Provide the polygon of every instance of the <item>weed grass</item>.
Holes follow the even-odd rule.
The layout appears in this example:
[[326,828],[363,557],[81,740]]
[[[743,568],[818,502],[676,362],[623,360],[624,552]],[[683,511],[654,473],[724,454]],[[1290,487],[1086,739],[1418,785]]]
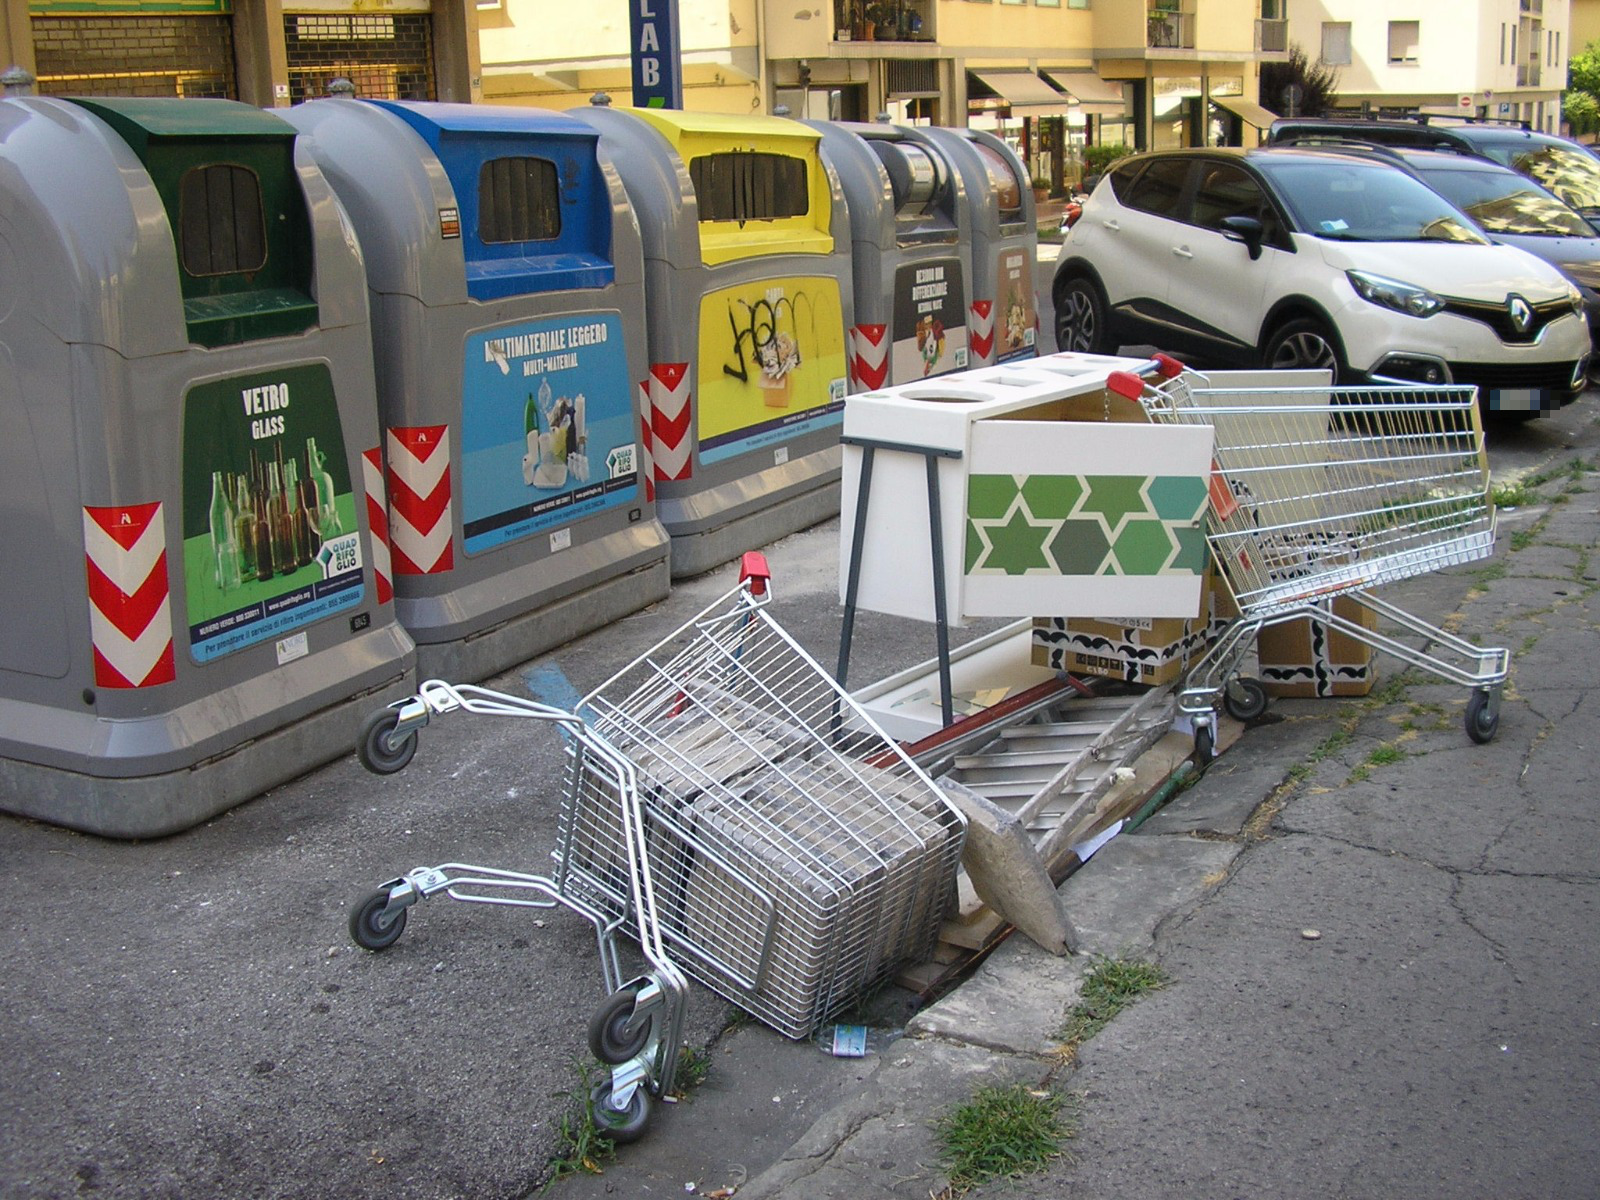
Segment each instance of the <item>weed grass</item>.
[[1064,1144],[1075,1132],[1066,1112],[1066,1098],[1052,1091],[1018,1083],[1006,1087],[988,1086],[978,1089],[970,1100],[943,1114],[936,1126],[941,1161],[955,1190],[964,1191],[992,1179],[1019,1176],[1037,1171],[1064,1154]]
[[600,1132],[594,1118],[591,1091],[596,1081],[594,1070],[588,1063],[581,1062],[575,1067],[579,1077],[577,1093],[582,1097],[582,1107],[577,1114],[567,1113],[560,1120],[558,1149],[549,1161],[550,1175],[540,1190],[541,1194],[562,1178],[581,1173],[602,1174],[602,1164],[615,1156],[615,1144]]
[[1061,1039],[1068,1050],[1073,1050],[1093,1036],[1119,1013],[1141,995],[1164,986],[1169,981],[1160,967],[1145,960],[1117,958],[1096,954],[1082,985],[1079,1000],[1068,1015]]

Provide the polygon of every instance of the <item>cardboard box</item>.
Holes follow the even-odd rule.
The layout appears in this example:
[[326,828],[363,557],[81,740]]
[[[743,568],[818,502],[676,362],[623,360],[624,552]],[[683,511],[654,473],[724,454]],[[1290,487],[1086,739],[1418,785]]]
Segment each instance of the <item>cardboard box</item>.
[[[1370,645],[1346,634],[1330,629],[1325,623],[1307,617],[1262,629],[1257,638],[1260,677],[1270,696],[1300,698],[1367,696],[1376,682],[1375,653]],[[1378,615],[1349,596],[1336,596],[1331,603],[1334,614],[1375,632]]]
[[1034,618],[1032,656],[1034,664],[1079,675],[1093,675],[1155,686],[1178,680],[1205,652],[1216,635],[1238,612],[1225,580],[1213,570],[1209,570],[1201,598],[1201,611],[1188,618]]

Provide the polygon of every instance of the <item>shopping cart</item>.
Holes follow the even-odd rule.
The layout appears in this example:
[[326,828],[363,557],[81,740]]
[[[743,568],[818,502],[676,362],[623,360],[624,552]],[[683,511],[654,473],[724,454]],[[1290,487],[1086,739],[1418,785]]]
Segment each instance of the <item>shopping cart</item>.
[[[361,761],[379,774],[401,769],[415,752],[416,733],[432,714],[457,710],[555,723],[565,737],[568,759],[552,876],[453,863],[420,868],[390,882],[354,907],[349,928],[357,943],[374,951],[394,944],[411,904],[438,893],[463,901],[538,907],[563,906],[594,924],[608,997],[589,1026],[589,1049],[613,1071],[594,1091],[594,1111],[601,1130],[617,1140],[636,1138],[649,1118],[649,1097],[670,1089],[681,1037],[687,976],[695,978],[789,1037],[800,1038],[883,982],[901,963],[931,953],[954,883],[965,833],[965,821],[934,784],[768,614],[769,575],[761,555],[746,555],[740,584],[583,699],[574,714],[486,689],[430,681],[415,698],[375,713],[360,741]],[[617,950],[619,934],[638,942],[649,970],[624,983]]]
[[[1111,378],[1111,390],[1142,403],[1156,421],[1212,425],[1216,434],[1207,537],[1214,558],[1233,590],[1241,616],[1230,622],[1190,673],[1179,696],[1180,710],[1193,718],[1197,756],[1207,760],[1214,749],[1213,712],[1219,694],[1229,714],[1249,720],[1265,710],[1268,695],[1260,681],[1239,675],[1239,665],[1261,629],[1305,616],[1414,667],[1470,688],[1465,727],[1473,742],[1488,742],[1497,731],[1501,690],[1510,666],[1507,649],[1477,646],[1371,594],[1369,588],[1488,557],[1494,551],[1495,521],[1475,389],[1463,386],[1329,387],[1218,389],[1168,360],[1156,363],[1157,382],[1127,372]],[[1339,613],[1330,602],[1343,595],[1420,640],[1420,646],[1385,635]]]

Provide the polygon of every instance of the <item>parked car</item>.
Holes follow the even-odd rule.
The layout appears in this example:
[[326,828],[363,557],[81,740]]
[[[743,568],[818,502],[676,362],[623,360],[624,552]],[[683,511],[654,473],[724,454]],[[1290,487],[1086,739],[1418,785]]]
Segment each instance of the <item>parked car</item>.
[[1292,147],[1177,150],[1136,155],[1117,164],[1091,196],[1064,243],[1053,284],[1059,348],[1103,353],[1126,343],[1152,343],[1209,365],[1328,368],[1342,384],[1378,381],[1474,384],[1488,411],[1525,412],[1569,403],[1583,388],[1590,341],[1579,291],[1554,268],[1513,247],[1492,244],[1463,214],[1408,173],[1376,159]]
[[[1448,150],[1417,150],[1360,143],[1328,142],[1323,134],[1313,139],[1293,141],[1297,145],[1316,145],[1343,152],[1376,155],[1410,173],[1472,219],[1491,241],[1516,247],[1548,262],[1574,283],[1582,294],[1594,349],[1600,353],[1600,234],[1581,214],[1527,176],[1489,160]],[[1600,354],[1591,355],[1590,372],[1600,370]]]
[[1355,116],[1328,118],[1283,118],[1274,122],[1268,132],[1268,143],[1275,145],[1302,141],[1309,136],[1321,135],[1417,149],[1449,149],[1482,157],[1517,171],[1550,190],[1589,219],[1600,219],[1600,161],[1581,144],[1566,138],[1534,131],[1521,122],[1443,117],[1421,114],[1407,118],[1367,119]]

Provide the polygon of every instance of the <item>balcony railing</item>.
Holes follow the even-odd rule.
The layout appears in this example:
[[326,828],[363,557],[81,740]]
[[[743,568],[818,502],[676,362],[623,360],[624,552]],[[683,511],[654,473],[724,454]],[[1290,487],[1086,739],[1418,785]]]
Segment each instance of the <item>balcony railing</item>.
[[1147,47],[1167,49],[1193,49],[1195,45],[1195,29],[1194,14],[1174,11],[1150,10],[1147,19]]
[[1284,19],[1264,19],[1256,20],[1256,48],[1258,52],[1269,53],[1287,52],[1288,48],[1288,21]]

